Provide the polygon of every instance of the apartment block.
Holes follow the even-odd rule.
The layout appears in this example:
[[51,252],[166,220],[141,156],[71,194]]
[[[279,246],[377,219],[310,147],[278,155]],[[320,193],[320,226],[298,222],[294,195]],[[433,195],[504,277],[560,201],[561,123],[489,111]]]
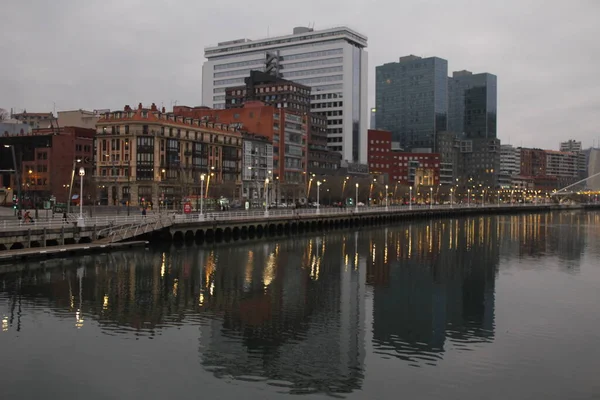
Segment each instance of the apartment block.
[[97,123],[95,160],[96,164],[95,178],[99,189],[98,200],[101,204],[126,204],[154,207],[162,203],[167,206],[177,207],[188,197],[199,198],[202,184],[204,197],[215,197],[239,198],[241,193],[242,135],[237,126],[183,115],[158,109],[154,103],[149,107],[143,107],[141,102],[136,110],[126,105],[122,111],[113,111],[103,114]]

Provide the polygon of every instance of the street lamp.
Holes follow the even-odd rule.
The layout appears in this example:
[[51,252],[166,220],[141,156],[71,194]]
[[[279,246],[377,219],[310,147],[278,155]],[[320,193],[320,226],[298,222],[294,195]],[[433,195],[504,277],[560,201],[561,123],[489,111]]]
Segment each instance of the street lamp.
[[413,188],[411,185],[409,188],[409,210],[412,210],[412,192]]
[[320,194],[320,187],[322,183],[321,181],[317,181],[317,213],[319,213],[320,207],[320,202],[319,198]]
[[268,192],[269,178],[266,178],[265,181],[265,187],[264,191],[265,195],[265,215],[268,215],[268,204],[269,206],[268,197]]
[[467,199],[468,201],[467,206],[470,207],[470,195],[471,189],[468,189],[468,199]]
[[453,188],[450,188],[450,205],[452,209],[453,207]]
[[83,215],[83,179],[85,175],[85,169],[81,166],[79,170],[80,182],[80,192],[79,196],[80,208],[80,212],[78,220],[78,225],[79,227],[83,227],[85,225]]
[[356,188],[355,205],[355,211],[358,212],[358,197],[359,183],[356,183]]
[[386,199],[385,208],[387,212],[388,210],[388,197],[389,199],[388,191],[388,187],[389,187],[386,183],[385,187],[386,191]]
[[70,208],[72,199],[72,191],[74,180],[76,163],[82,162],[81,161],[81,159],[77,159],[73,160],[72,170],[72,174],[69,189],[69,195],[67,201],[67,214],[71,213],[70,212]]
[[482,194],[482,207],[485,207],[485,189],[483,189]]
[[200,179],[201,179],[200,196],[200,216],[202,219],[203,215],[203,191],[205,176],[205,174],[201,174]]
[[433,205],[433,187],[430,187],[430,209],[432,209]]

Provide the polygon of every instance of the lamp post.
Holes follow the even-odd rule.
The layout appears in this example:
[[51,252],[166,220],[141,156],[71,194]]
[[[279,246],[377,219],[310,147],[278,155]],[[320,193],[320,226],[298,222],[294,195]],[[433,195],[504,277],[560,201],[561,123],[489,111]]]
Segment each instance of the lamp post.
[[17,167],[17,162],[16,158],[14,145],[4,145],[5,148],[11,148],[11,150],[13,161],[13,165],[15,176],[15,182],[17,189],[17,206],[14,213],[18,214],[19,210],[21,210],[21,185],[19,177],[19,171]]
[[387,212],[388,210],[388,200],[389,196],[388,191],[389,186],[386,183],[385,187],[386,191],[386,199],[385,208]]
[[356,187],[355,204],[355,211],[358,212],[358,197],[359,183],[356,183],[355,187]]
[[485,207],[485,189],[483,189],[482,194],[482,207]]
[[321,181],[317,181],[317,214],[319,213],[320,209],[320,198],[319,200],[320,194],[320,187],[322,183]]
[[452,209],[453,207],[453,188],[450,188],[450,205]]
[[265,198],[265,215],[268,215],[268,208],[269,204],[268,199],[268,190],[269,178],[266,178],[265,181],[265,186],[264,190]]
[[434,208],[433,207],[433,187],[430,187],[430,209]]
[[498,199],[497,197],[498,206],[500,206],[500,190],[498,190]]
[[203,191],[205,176],[205,174],[201,174],[200,179],[201,179],[200,194],[200,218],[204,217],[203,216]]
[[72,199],[72,191],[74,180],[76,163],[82,162],[81,161],[81,159],[75,159],[74,161],[73,159],[72,172],[71,179],[69,189],[69,195],[67,201],[67,214],[71,213],[70,212],[70,208]]
[[470,195],[471,189],[468,189],[468,196],[467,201],[468,199],[467,206],[470,207]]
[[79,197],[80,207],[80,211],[78,221],[78,226],[80,227],[84,227],[85,223],[84,224],[83,211],[83,179],[85,175],[85,169],[81,166],[79,170],[80,182],[80,192]]
[[409,210],[412,210],[412,192],[413,188],[411,185],[409,188]]

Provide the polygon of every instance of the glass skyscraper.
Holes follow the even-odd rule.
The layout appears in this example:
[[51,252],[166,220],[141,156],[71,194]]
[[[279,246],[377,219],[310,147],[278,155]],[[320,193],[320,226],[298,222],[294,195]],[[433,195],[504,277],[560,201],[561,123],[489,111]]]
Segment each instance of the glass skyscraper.
[[489,138],[496,138],[497,134],[496,128],[497,100],[497,76],[487,73],[472,74],[468,71],[457,71],[448,81],[449,93],[448,130],[459,134],[463,134],[466,139]]
[[447,131],[448,101],[448,65],[446,60],[437,57],[423,58],[412,55],[401,57],[398,62],[387,63],[376,68],[376,105],[377,113],[376,128],[392,131],[392,139],[405,149],[418,148],[430,148],[435,150],[435,139],[437,132]]

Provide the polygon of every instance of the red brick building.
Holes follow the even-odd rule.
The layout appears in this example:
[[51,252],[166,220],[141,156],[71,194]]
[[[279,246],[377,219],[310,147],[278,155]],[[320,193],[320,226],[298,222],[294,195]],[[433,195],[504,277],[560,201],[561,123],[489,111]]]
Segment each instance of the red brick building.
[[[67,203],[74,161],[82,160],[76,165],[85,167],[86,173],[84,180],[84,192],[92,193],[94,188],[92,182],[92,171],[94,143],[94,130],[75,127],[67,127],[59,129],[35,129],[29,134],[6,136],[0,138],[0,144],[3,149],[1,169],[12,169],[12,153],[3,145],[13,145],[20,174],[21,189],[24,207],[32,207],[34,203],[39,203],[54,196],[59,203]],[[73,194],[80,194],[78,173],[73,183]],[[9,186],[16,189],[15,175],[5,177],[4,181],[8,178]]]
[[392,143],[391,132],[380,130],[368,130],[368,157],[369,171],[373,174],[383,174],[387,175],[387,181],[391,183],[396,182],[407,185],[423,185],[430,186],[439,184],[440,168],[440,155],[436,153],[415,153],[398,151],[392,148]]
[[[305,196],[307,163],[308,163],[308,140],[310,129],[310,121],[307,114],[267,105],[259,101],[248,101],[241,108],[221,109],[210,109],[206,107],[197,107],[175,106],[173,110],[174,115],[195,118],[207,118],[216,123],[237,124],[240,130],[252,134],[266,137],[273,145],[273,178],[283,187],[276,189],[281,191],[288,197],[296,199]],[[246,172],[245,167],[242,172]]]

